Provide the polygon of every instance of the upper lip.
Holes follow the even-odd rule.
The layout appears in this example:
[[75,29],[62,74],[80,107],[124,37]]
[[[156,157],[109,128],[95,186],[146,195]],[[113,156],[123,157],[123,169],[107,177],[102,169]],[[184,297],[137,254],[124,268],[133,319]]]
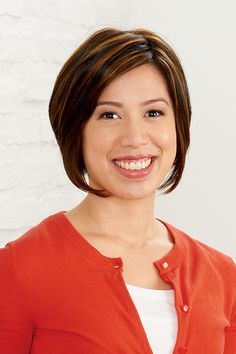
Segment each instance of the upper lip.
[[156,156],[152,154],[139,154],[137,155],[129,155],[116,157],[114,160],[138,160],[146,158],[152,158]]

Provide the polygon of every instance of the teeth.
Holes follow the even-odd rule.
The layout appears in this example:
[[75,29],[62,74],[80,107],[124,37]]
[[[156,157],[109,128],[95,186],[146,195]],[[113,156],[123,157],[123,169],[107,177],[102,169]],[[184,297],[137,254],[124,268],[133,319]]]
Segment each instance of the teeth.
[[138,167],[136,163],[132,162],[131,162],[129,166],[131,167],[128,169],[133,170],[138,169]]
[[147,168],[151,163],[152,160],[151,159],[148,159],[144,160],[140,160],[136,162],[132,161],[133,162],[122,161],[116,160],[114,161],[116,165],[122,168],[129,170],[139,170]]

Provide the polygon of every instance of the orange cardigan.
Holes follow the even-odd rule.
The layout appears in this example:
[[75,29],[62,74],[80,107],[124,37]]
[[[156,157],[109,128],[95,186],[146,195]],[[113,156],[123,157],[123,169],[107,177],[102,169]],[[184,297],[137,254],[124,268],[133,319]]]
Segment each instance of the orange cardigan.
[[[74,228],[62,210],[44,220],[15,241],[10,242],[0,250],[0,354],[151,354],[152,351],[137,311],[126,287],[122,274],[122,259],[106,257],[85,240]],[[236,267],[231,258],[212,248],[194,239],[172,226],[162,221],[174,238],[175,245],[166,257],[153,262],[163,280],[172,284],[175,291],[175,301],[178,318],[178,333],[174,353],[205,354],[236,354]],[[156,328],[156,336],[162,335],[162,328]]]

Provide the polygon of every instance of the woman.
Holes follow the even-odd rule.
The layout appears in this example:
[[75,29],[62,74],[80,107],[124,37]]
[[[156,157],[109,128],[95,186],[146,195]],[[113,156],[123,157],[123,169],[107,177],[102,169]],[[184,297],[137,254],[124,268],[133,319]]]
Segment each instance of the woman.
[[93,34],[67,60],[57,78],[49,106],[50,121],[62,154],[65,169],[71,181],[79,188],[87,192],[86,198],[72,210],[58,212],[45,219],[16,240],[7,244],[0,252],[1,293],[0,298],[0,352],[6,354],[89,354],[120,353],[127,354],[150,353],[236,354],[236,268],[231,258],[187,235],[182,231],[153,216],[156,189],[168,193],[175,189],[181,178],[189,143],[189,131],[191,112],[188,90],[183,70],[177,56],[166,42],[155,33],[144,29],[125,31],[112,28],[105,28]]

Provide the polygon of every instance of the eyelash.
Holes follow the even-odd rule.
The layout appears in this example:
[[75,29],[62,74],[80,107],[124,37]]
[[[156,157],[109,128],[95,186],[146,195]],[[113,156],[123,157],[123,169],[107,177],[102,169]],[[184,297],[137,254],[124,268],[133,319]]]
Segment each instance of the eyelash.
[[[146,113],[151,113],[149,112],[154,113],[158,113],[158,116],[162,116],[164,113],[160,110],[150,110]],[[156,117],[156,116],[155,115],[155,117]]]
[[107,120],[111,119],[106,117],[108,115],[117,115],[117,116],[119,115],[115,112],[111,111],[106,111],[104,112],[98,117],[106,120]]
[[[111,115],[109,116],[116,115],[119,117],[119,116],[116,112],[110,111],[106,111],[104,112],[98,117],[105,120],[113,120],[110,118],[106,117],[106,115]],[[163,115],[164,113],[160,110],[150,110],[146,113],[158,113],[158,116],[151,116],[151,118],[155,118]]]

